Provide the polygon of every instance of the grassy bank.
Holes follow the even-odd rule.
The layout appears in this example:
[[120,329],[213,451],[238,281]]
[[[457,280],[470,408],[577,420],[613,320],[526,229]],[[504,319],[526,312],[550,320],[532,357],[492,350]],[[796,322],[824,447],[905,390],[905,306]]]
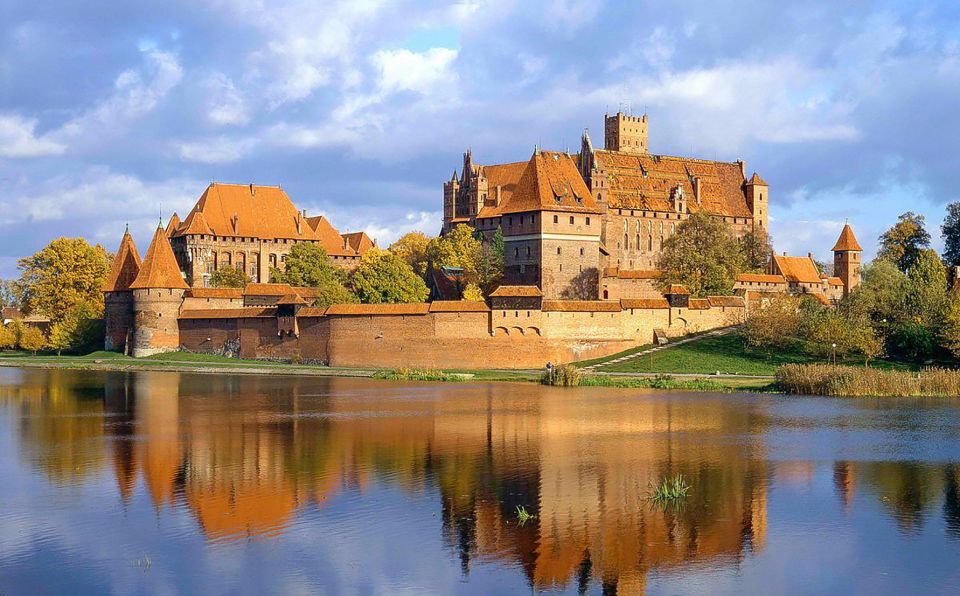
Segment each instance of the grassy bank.
[[[723,374],[756,375],[773,376],[781,366],[792,364],[810,364],[820,362],[800,350],[786,350],[771,354],[749,349],[738,332],[717,336],[706,336],[675,347],[671,347],[623,362],[599,366],[596,370],[606,372],[679,374],[714,374],[718,371]],[[871,365],[878,368],[909,369],[910,365],[876,359]],[[862,359],[840,360],[840,364],[863,366]],[[624,352],[600,360],[606,362],[618,358],[629,352]]]
[[919,372],[859,367],[824,365],[787,365],[777,371],[777,384],[785,393],[845,397],[878,397],[882,396],[901,397],[960,397],[960,371],[936,368],[925,369]]

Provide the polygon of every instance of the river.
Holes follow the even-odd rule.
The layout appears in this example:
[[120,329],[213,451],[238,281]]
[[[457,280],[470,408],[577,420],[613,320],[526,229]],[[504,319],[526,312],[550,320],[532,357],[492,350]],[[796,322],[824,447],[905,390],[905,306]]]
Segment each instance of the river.
[[[308,594],[502,594],[540,592],[603,594],[958,593],[960,584],[960,402],[930,399],[848,399],[583,388],[563,389],[516,383],[414,383],[335,378],[0,369],[0,594],[199,593]],[[680,473],[693,488],[682,504],[661,506],[649,500],[651,482]],[[517,506],[536,516],[521,524]]]

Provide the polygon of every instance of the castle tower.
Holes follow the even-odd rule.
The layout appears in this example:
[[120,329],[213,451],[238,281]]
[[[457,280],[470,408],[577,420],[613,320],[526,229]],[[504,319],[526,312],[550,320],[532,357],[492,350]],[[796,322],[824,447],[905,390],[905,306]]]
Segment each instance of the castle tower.
[[648,118],[646,114],[639,116],[626,115],[619,111],[616,115],[605,115],[605,149],[609,151],[616,151],[637,154],[648,154]]
[[764,230],[768,229],[769,186],[755,171],[752,176],[746,183],[746,194],[748,205],[753,216],[754,228],[759,228]]
[[451,179],[443,184],[444,201],[443,228],[444,232],[448,231],[453,228],[453,220],[456,216],[456,205],[459,192],[460,186],[456,170],[454,170]]
[[850,225],[846,223],[833,249],[834,255],[834,275],[842,280],[844,287],[844,296],[848,295],[853,289],[860,285],[861,279],[861,260],[862,248],[857,241]]
[[138,275],[141,267],[141,260],[128,229],[126,229],[112,265],[109,275],[103,286],[104,297],[105,349],[129,354],[134,326],[133,298],[130,286]]
[[172,248],[162,226],[158,226],[136,278],[130,285],[133,297],[134,325],[132,356],[139,357],[177,350],[180,345],[178,317],[185,291],[188,287],[181,274]]

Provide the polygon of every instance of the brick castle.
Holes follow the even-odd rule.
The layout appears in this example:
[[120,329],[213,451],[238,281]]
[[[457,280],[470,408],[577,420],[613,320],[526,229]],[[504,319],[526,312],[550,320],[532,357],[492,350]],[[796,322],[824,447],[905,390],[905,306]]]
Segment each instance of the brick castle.
[[[830,305],[859,283],[861,249],[848,224],[834,247],[836,276],[822,275],[812,257],[771,256],[767,273],[738,276],[735,296],[691,297],[682,285],[658,291],[655,264],[664,241],[693,213],[704,212],[723,221],[738,238],[767,228],[769,187],[756,172],[747,179],[744,161],[722,162],[654,155],[648,152],[648,118],[619,114],[605,117],[605,150],[595,150],[585,131],[579,155],[536,149],[528,161],[486,166],[473,164],[471,151],[465,152],[462,172],[444,183],[444,231],[465,222],[490,239],[501,228],[505,246],[504,284],[484,302],[440,301],[424,304],[312,306],[315,290],[267,282],[271,266],[283,269],[285,256],[297,242],[319,242],[338,265],[352,268],[374,242],[363,233],[340,235],[324,217],[307,217],[279,187],[211,183],[183,222],[175,214],[165,228],[159,225],[142,261],[129,233],[124,234],[105,288],[106,348],[140,356],[181,349],[253,358],[294,359],[344,366],[467,368],[525,368],[610,355],[660,336],[675,336],[741,322],[753,298],[774,292],[807,293]],[[213,271],[226,266],[241,268],[254,281],[242,289],[206,287]]]

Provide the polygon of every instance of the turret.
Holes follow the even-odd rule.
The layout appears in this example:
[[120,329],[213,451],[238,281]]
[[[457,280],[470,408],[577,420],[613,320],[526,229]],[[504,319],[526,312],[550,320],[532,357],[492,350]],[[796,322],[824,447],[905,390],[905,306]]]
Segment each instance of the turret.
[[840,278],[844,286],[843,292],[845,297],[855,288],[861,284],[861,265],[862,248],[857,241],[850,224],[846,222],[833,249],[834,255],[834,275]]
[[645,154],[649,152],[648,137],[648,115],[638,116],[626,115],[620,112],[613,116],[605,115],[605,150],[637,154]]
[[188,287],[179,269],[170,243],[162,226],[158,226],[135,280],[130,285],[133,296],[134,326],[132,356],[139,357],[177,350],[180,344],[178,317],[185,291]]
[[585,129],[581,138],[581,145],[578,165],[581,175],[589,188],[593,191],[592,178],[592,174],[595,163],[595,157],[594,150],[588,129]]
[[443,184],[444,208],[444,231],[450,230],[453,226],[452,221],[456,216],[456,204],[460,186],[458,179],[456,169],[454,171],[451,179]]
[[751,178],[745,183],[745,187],[747,202],[753,217],[754,228],[767,230],[768,222],[769,186],[755,171]]
[[141,267],[141,260],[128,229],[126,229],[115,257],[108,277],[102,288],[104,293],[104,319],[105,329],[104,346],[106,350],[129,354],[131,347],[134,328],[134,315],[132,291],[130,287],[138,275]]

